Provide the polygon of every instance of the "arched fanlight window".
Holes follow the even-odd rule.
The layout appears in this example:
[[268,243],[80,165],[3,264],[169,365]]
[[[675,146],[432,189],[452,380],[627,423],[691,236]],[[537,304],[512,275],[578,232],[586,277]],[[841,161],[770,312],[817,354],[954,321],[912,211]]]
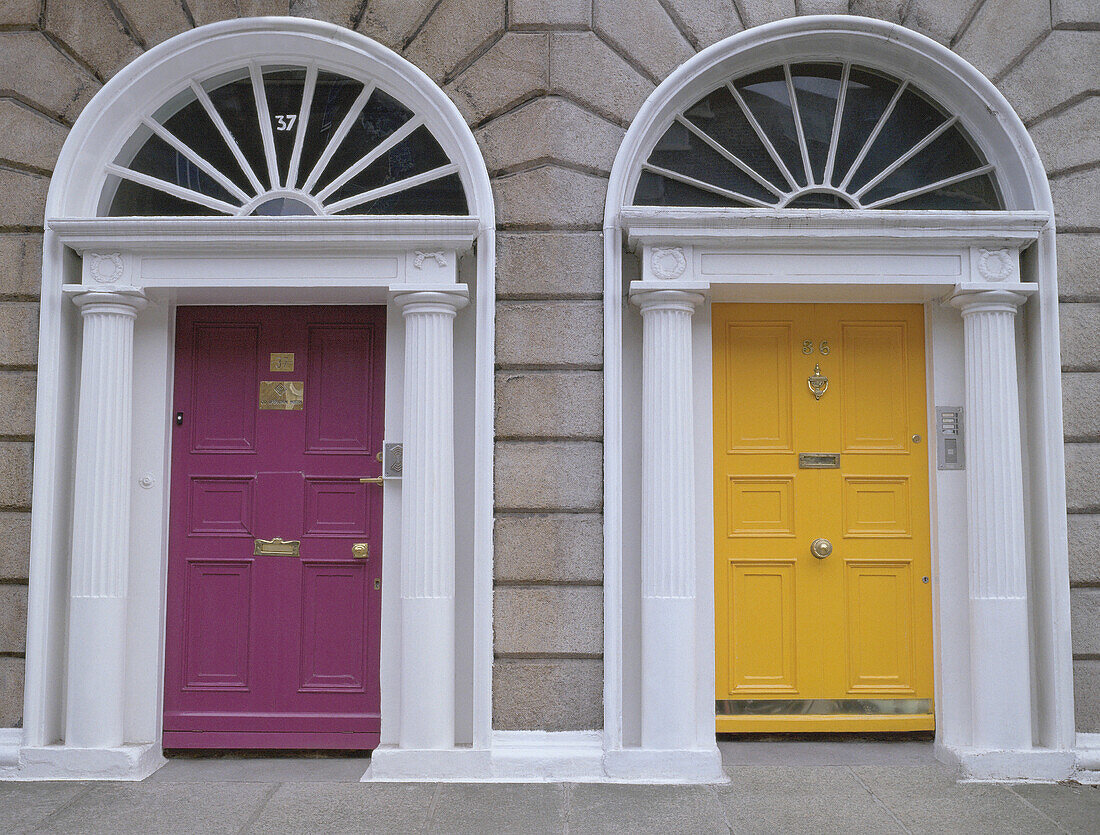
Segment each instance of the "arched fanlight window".
[[992,167],[954,115],[947,114],[912,84],[877,70],[845,63],[790,63],[746,75],[726,83],[680,113],[647,157],[635,194],[633,204],[658,206],[976,210],[1004,209]]
[[450,160],[421,118],[372,83],[310,66],[253,64],[203,80],[192,80],[186,89],[143,120],[140,126],[107,169],[108,176],[101,200],[101,213],[112,216],[247,215],[465,215],[470,213],[456,164]]

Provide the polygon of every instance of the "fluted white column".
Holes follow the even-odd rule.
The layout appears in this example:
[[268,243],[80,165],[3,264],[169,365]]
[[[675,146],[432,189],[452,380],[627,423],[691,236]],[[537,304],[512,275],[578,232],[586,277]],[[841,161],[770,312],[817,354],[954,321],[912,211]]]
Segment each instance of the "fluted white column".
[[639,306],[643,321],[642,442],[642,635],[641,746],[650,749],[690,749],[696,747],[696,570],[694,440],[692,338],[691,318],[703,295],[679,290],[658,290],[633,294],[632,301]]
[[124,697],[127,578],[129,569],[130,499],[134,320],[146,302],[138,292],[90,292],[74,297],[84,319],[76,450],[71,564],[65,742],[67,746],[83,748],[112,748],[124,743]]
[[449,749],[454,747],[455,641],[454,604],[455,541],[454,486],[453,319],[467,301],[465,292],[453,291],[419,291],[395,296],[394,303],[401,308],[405,322],[404,407],[400,590],[402,618],[400,723],[399,746],[406,749]]
[[969,438],[966,453],[973,746],[980,749],[1003,750],[1031,748],[1031,700],[1021,437],[1014,317],[1025,296],[1005,290],[958,292],[951,302],[961,310],[964,322],[965,428]]

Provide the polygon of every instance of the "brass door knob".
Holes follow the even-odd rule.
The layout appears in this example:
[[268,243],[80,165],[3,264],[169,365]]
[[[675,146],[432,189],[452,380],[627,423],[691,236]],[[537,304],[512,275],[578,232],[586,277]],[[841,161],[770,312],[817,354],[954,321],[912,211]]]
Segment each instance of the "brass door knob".
[[352,547],[352,556],[356,559],[369,559],[369,543],[355,543]]
[[828,539],[822,538],[817,538],[810,544],[810,552],[815,558],[824,559],[831,555],[833,548],[832,544]]

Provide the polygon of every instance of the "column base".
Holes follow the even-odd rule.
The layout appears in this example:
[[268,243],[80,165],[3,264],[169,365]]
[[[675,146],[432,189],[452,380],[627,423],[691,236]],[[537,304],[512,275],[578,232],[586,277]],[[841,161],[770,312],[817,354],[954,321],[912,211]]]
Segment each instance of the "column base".
[[400,749],[392,745],[379,747],[372,755],[371,764],[361,780],[367,782],[587,782],[666,784],[723,783],[729,781],[723,770],[718,749],[682,750],[627,749],[615,751],[603,751],[603,735],[601,731],[573,732],[518,731],[493,733],[492,751],[459,748],[445,751]]
[[1100,786],[1100,733],[1077,733],[1076,738],[1076,769],[1073,779],[1082,784]]
[[443,750],[402,749],[394,745],[382,745],[372,752],[370,765],[360,782],[478,782],[488,780],[492,777],[489,751],[469,748],[458,748]]
[[1077,756],[1075,751],[1046,749],[995,750],[946,746],[937,743],[933,751],[937,759],[958,769],[958,779],[962,782],[1035,782],[1046,783],[1063,781],[1072,778],[1075,772]]
[[661,750],[630,748],[606,752],[604,759],[604,768],[607,781],[655,784],[729,783],[729,778],[723,770],[720,753],[716,745],[712,748],[696,750]]
[[0,768],[0,779],[17,780],[93,780],[138,781],[145,779],[166,763],[159,742],[118,746],[114,748],[77,748],[60,745],[25,747],[20,750],[19,764],[8,769]]

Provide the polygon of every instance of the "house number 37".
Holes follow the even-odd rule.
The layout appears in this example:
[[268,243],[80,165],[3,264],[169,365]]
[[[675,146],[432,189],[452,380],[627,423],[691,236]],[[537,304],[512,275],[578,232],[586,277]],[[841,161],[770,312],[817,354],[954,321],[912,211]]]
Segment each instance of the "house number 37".
[[280,132],[292,131],[297,118],[297,114],[289,114],[287,115],[275,115],[276,129]]

